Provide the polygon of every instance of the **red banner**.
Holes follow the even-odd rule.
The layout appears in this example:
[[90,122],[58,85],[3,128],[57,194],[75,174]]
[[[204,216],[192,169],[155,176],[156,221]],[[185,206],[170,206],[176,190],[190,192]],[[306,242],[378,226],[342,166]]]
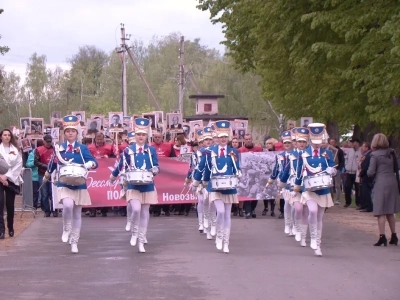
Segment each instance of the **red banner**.
[[[192,203],[197,201],[196,196],[189,190],[189,186],[184,189],[184,183],[189,167],[188,162],[183,162],[168,158],[160,158],[159,161],[160,173],[155,178],[155,184],[158,196],[158,204],[171,204]],[[88,189],[92,203],[92,207],[121,206],[126,206],[126,201],[120,198],[121,185],[118,180],[113,184],[110,183],[109,178],[112,171],[115,168],[116,160],[111,158],[98,159],[99,165],[97,169],[89,171],[87,182]],[[242,201],[247,199],[243,197]]]

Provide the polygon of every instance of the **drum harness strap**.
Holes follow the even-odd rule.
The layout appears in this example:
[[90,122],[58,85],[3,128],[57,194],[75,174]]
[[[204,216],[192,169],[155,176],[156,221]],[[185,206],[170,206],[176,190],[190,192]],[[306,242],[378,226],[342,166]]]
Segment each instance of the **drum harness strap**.
[[[135,160],[136,152],[135,152],[131,149],[130,148],[128,154],[129,152],[131,163],[131,167],[133,167],[133,169],[137,169],[135,162]],[[151,151],[149,154],[149,158],[151,166],[151,171],[154,167],[152,157]],[[144,162],[143,166],[139,169],[146,170],[146,163]]]

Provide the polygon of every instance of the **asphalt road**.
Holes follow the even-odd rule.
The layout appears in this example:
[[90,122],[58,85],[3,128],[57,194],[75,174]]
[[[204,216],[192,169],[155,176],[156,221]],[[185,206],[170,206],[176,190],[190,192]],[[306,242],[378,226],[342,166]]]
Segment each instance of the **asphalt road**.
[[169,299],[179,300],[183,299],[228,300],[242,299],[255,300],[259,299],[340,300],[352,299],[357,300],[400,300],[399,280],[400,268],[400,247],[373,247],[376,237],[333,223],[325,222],[322,243],[323,257],[315,257],[310,247],[302,248],[293,239],[283,234],[283,221],[271,217],[248,220],[233,217],[230,247],[231,254],[224,254],[216,250],[213,241],[207,241],[204,235],[198,233],[196,220],[193,213],[190,217],[178,216],[151,218],[148,233],[147,253],[142,254],[129,244],[130,234],[124,231],[125,218],[112,216],[105,218],[84,218],[78,255],[71,254],[69,245],[61,243],[62,219],[38,217],[28,229],[15,239],[15,245],[11,250],[0,252],[0,299],[56,299],[63,300],[86,299]]

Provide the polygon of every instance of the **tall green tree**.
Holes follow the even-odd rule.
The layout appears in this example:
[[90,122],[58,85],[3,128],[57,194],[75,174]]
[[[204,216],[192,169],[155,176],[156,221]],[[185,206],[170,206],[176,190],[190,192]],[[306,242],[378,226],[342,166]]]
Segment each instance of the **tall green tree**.
[[[5,46],[0,46],[0,54],[3,55],[9,51],[10,50],[9,47]],[[4,11],[4,9],[0,9],[0,13],[1,15]],[[0,34],[0,38],[1,40],[1,36]]]
[[199,9],[210,11],[212,23],[221,22],[223,26],[226,40],[224,42],[237,67],[244,72],[250,71],[262,77],[261,85],[265,99],[270,99],[276,108],[288,116],[296,118],[307,115],[312,115],[318,120],[328,122],[337,121],[345,128],[355,123],[364,127],[372,122],[386,133],[390,134],[395,132],[394,125],[400,113],[400,107],[393,105],[392,98],[399,94],[398,89],[400,78],[398,65],[399,59],[399,17],[400,7],[397,1],[378,2],[374,1],[342,0],[321,1],[311,0],[290,1],[264,0],[213,1],[209,0],[199,0]]

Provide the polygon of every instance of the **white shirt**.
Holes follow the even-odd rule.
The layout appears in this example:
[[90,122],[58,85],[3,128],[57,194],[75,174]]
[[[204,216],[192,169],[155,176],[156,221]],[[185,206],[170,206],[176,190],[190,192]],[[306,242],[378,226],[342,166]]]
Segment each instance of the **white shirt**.
[[142,153],[144,153],[144,145],[140,146],[137,144],[136,145],[136,151],[134,152],[139,153],[139,149],[142,148]]

